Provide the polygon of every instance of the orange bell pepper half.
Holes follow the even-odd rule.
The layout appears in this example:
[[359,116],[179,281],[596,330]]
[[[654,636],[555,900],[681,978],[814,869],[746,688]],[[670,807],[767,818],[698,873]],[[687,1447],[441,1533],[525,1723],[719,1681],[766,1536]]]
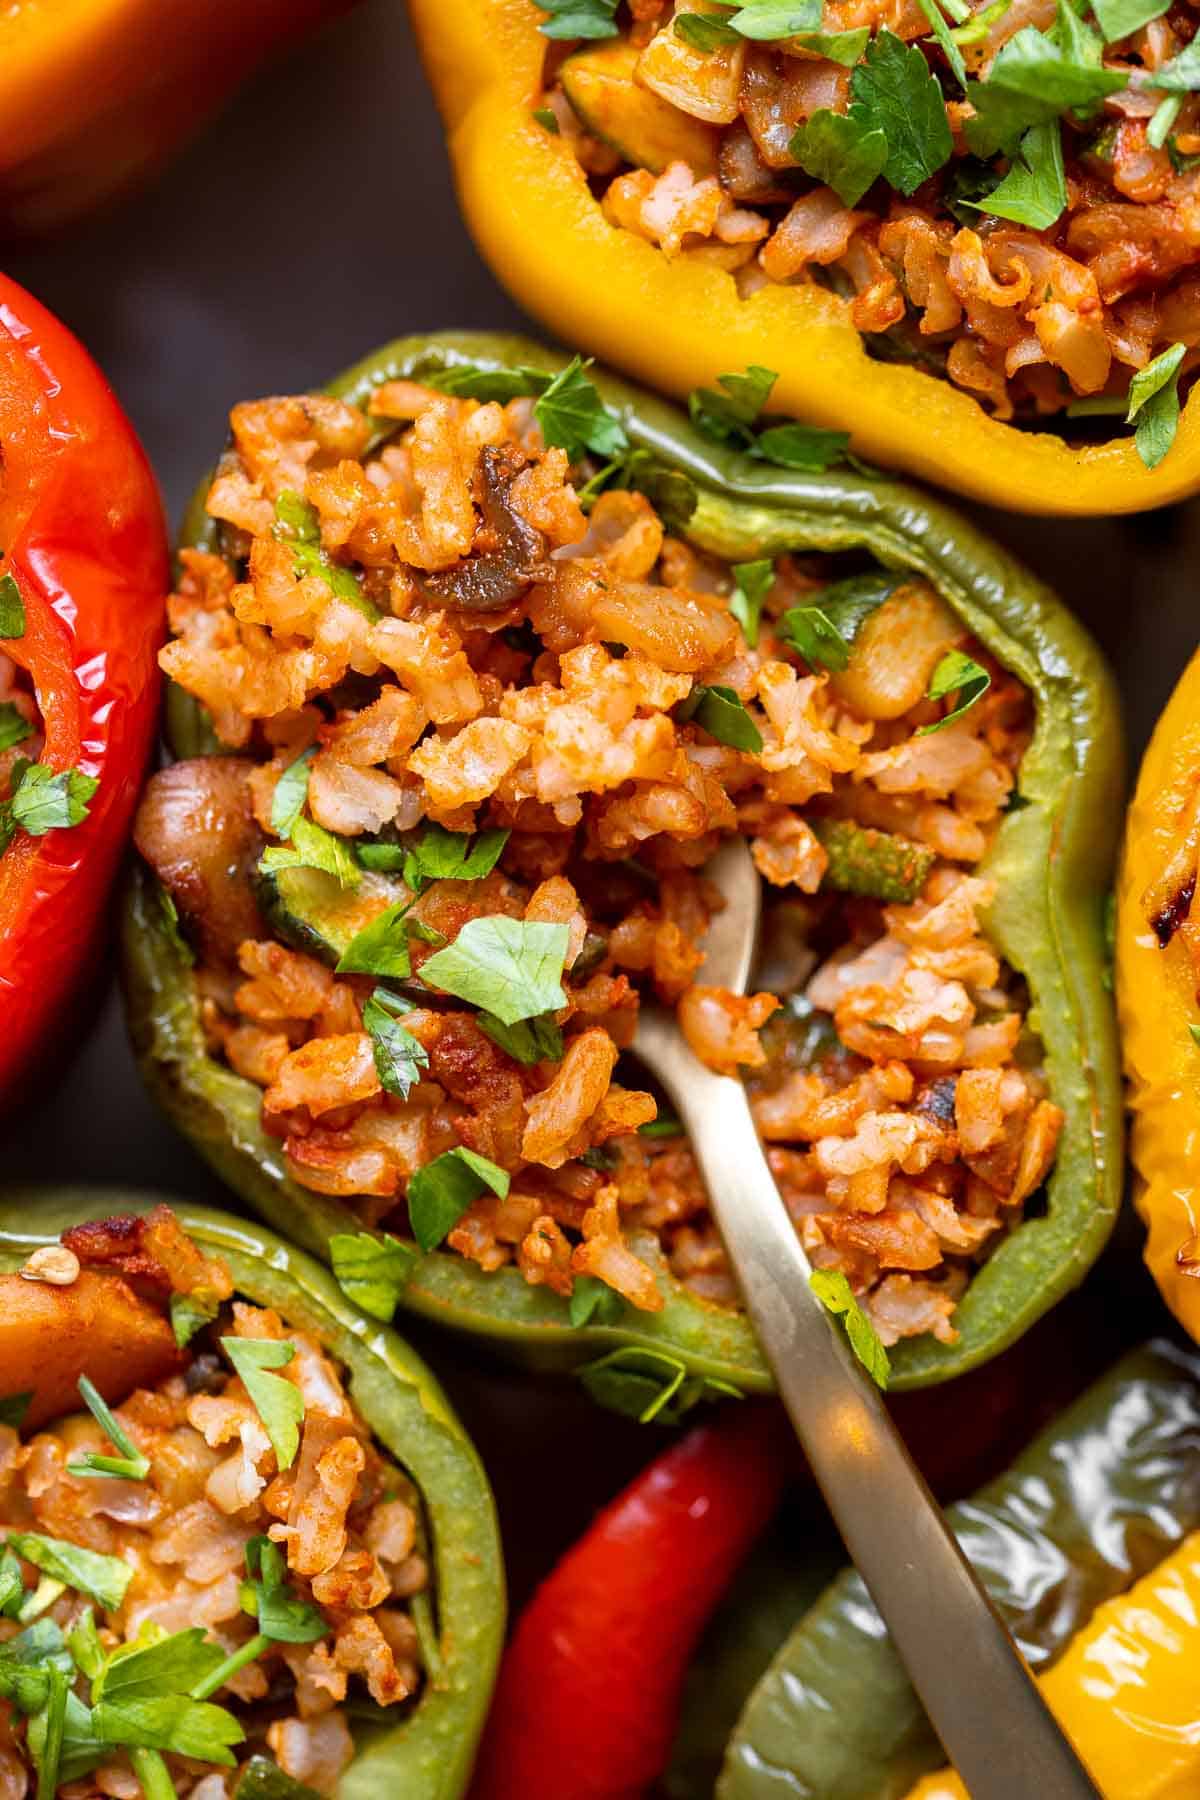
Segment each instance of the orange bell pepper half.
[[56,0],[49,5],[20,0],[0,11],[0,229],[26,234],[59,226],[150,173],[209,117],[273,48],[348,10],[354,0],[171,0]]

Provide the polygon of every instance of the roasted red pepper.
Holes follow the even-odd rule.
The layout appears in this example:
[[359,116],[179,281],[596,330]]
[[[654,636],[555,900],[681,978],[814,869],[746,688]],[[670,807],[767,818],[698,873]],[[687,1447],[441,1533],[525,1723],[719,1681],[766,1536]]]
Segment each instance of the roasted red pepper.
[[649,1465],[601,1514],[542,1584],[520,1618],[505,1656],[471,1791],[475,1800],[640,1800],[667,1762],[677,1723],[682,1684],[688,1661],[709,1616],[779,1501],[788,1466],[788,1436],[776,1409],[745,1403],[692,1430]]
[[[158,694],[156,652],[163,634],[168,565],[162,508],[148,463],[110,388],[83,348],[51,314],[14,283],[0,276],[0,662],[8,746],[0,755],[0,1105],[9,1105],[25,1084],[98,934],[105,895],[124,840],[155,723]],[[29,798],[57,777],[56,803],[32,812]],[[35,754],[49,775],[30,780],[20,761]],[[79,823],[51,824],[68,807]],[[29,736],[14,739],[23,711]],[[64,792],[68,771],[78,771],[72,793]]]

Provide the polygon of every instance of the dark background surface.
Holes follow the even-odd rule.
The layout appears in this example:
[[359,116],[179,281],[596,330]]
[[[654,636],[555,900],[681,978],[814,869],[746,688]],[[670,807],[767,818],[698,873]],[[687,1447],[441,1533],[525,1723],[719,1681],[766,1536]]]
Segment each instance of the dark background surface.
[[[81,336],[115,385],[158,471],[172,524],[222,439],[229,407],[238,399],[314,386],[391,336],[442,327],[522,327],[522,315],[483,268],[458,218],[439,126],[398,0],[372,0],[261,75],[152,188],[56,242],[10,254],[5,266]],[[1198,637],[1192,568],[1200,541],[1199,503],[1132,520],[1073,522],[976,513],[1061,591],[1099,637],[1120,675],[1132,748],[1137,753]],[[573,1387],[535,1384],[468,1364],[460,1350],[441,1342],[432,1351],[483,1448],[498,1488],[516,1594],[660,1440],[580,1405]],[[42,1106],[16,1119],[0,1143],[7,1179],[161,1188],[219,1202],[216,1182],[149,1107],[129,1056],[115,995],[110,993],[93,1026],[79,1025],[76,1053]],[[536,1491],[536,1528],[525,1526]]]

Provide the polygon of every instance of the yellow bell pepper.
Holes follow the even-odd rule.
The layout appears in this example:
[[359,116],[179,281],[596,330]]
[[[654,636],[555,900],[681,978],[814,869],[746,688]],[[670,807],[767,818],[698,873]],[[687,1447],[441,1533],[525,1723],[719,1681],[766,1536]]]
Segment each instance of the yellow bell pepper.
[[158,164],[212,112],[270,49],[349,7],[351,0],[171,0],[18,0],[0,8],[0,229],[22,235],[60,225],[137,180]]
[[771,405],[820,426],[850,430],[857,453],[993,504],[1033,513],[1103,515],[1155,507],[1200,490],[1200,391],[1187,401],[1173,448],[1153,472],[1142,464],[1129,433],[1103,443],[1071,445],[1052,433],[1021,430],[992,419],[972,396],[935,375],[870,358],[848,316],[848,303],[814,285],[765,285],[746,299],[739,298],[731,273],[695,258],[666,259],[657,247],[607,223],[568,144],[534,120],[548,42],[538,29],[544,15],[527,0],[409,0],[418,41],[445,122],[462,208],[484,256],[522,304],[560,338],[679,398],[724,373],[757,363],[779,372]]
[[1196,974],[1190,952],[1200,932],[1200,905],[1183,920],[1163,947],[1148,917],[1147,893],[1158,885],[1182,842],[1200,782],[1200,653],[1187,667],[1158,723],[1143,762],[1128,819],[1118,887],[1116,961],[1118,1003],[1132,1117],[1131,1151],[1136,1172],[1135,1201],[1149,1231],[1145,1259],[1169,1306],[1193,1337],[1200,1341],[1200,1262],[1196,1257],[1200,1219],[1200,1047],[1191,1031],[1200,1024]]
[[[1200,1785],[1200,1533],[1196,1533],[1126,1594],[1104,1604],[1039,1683],[1046,1700],[1075,1745],[1106,1800],[1196,1800]],[[910,1793],[907,1800],[970,1800],[958,1775],[948,1771],[924,1778]]]

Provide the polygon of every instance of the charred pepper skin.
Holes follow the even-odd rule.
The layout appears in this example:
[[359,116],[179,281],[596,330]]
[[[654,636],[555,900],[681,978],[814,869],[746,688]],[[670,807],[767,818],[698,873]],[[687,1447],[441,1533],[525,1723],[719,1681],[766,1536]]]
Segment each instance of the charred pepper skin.
[[1181,846],[1180,819],[1194,799],[1200,760],[1200,657],[1190,662],[1159,720],[1142,764],[1128,816],[1117,892],[1116,983],[1131,1114],[1131,1153],[1135,1171],[1134,1201],[1148,1231],[1144,1257],[1168,1305],[1193,1338],[1200,1340],[1200,1285],[1196,1264],[1200,1195],[1200,1047],[1190,1029],[1200,1021],[1196,979],[1186,942],[1197,914],[1194,895],[1182,895],[1174,912],[1174,927],[1163,925],[1157,934],[1145,909],[1145,897]]
[[[1200,1357],[1157,1340],[1125,1356],[1023,1451],[1010,1470],[947,1513],[956,1534],[1036,1673],[1050,1665],[1099,1608],[1169,1557],[1200,1524]],[[792,1632],[749,1697],[727,1749],[716,1800],[769,1800],[779,1794],[803,1794],[822,1800],[898,1800],[920,1776],[942,1765],[945,1757],[860,1578],[849,1568],[836,1578]],[[1153,1716],[1153,1686],[1138,1691],[1137,1710]]]
[[[960,1341],[908,1340],[892,1351],[893,1389],[919,1387],[954,1377],[1003,1350],[1084,1276],[1108,1237],[1119,1204],[1122,1174],[1121,1098],[1112,1002],[1105,986],[1104,908],[1123,797],[1124,759],[1119,707],[1110,673],[1091,638],[1050,592],[1010,556],[939,502],[904,485],[851,472],[806,476],[772,469],[703,440],[674,407],[609,375],[592,371],[605,400],[656,468],[691,482],[696,503],[683,535],[732,562],[785,552],[869,550],[887,567],[925,575],[988,650],[1027,685],[1034,698],[1038,723],[1019,776],[1023,805],[1007,814],[981,871],[998,883],[987,926],[998,949],[1027,979],[1054,1098],[1067,1114],[1045,1215],[1022,1223],[977,1273],[955,1315]],[[154,887],[143,870],[133,884],[124,925],[125,982],[130,1026],[145,1078],[165,1110],[224,1179],[274,1227],[324,1257],[332,1233],[358,1228],[340,1202],[307,1191],[284,1174],[279,1146],[260,1127],[260,1091],[205,1055],[190,970],[164,930]],[[667,1355],[692,1375],[764,1392],[771,1379],[745,1318],[691,1295],[657,1262],[663,1312],[625,1315],[618,1323],[571,1328],[566,1302],[507,1267],[490,1275],[451,1253],[424,1256],[401,1296],[403,1308],[475,1336],[541,1368],[574,1368],[614,1352]],[[529,340],[490,334],[444,333],[388,345],[332,383],[330,390],[359,405],[383,382],[452,367],[563,367],[568,359]],[[182,757],[217,748],[200,708],[176,689],[167,701],[171,749]],[[185,522],[182,544],[214,549],[216,532],[203,510],[204,486]]]
[[377,1800],[384,1794],[404,1795],[406,1800],[458,1800],[466,1791],[499,1660],[505,1625],[504,1571],[491,1487],[477,1455],[429,1367],[390,1329],[360,1313],[321,1264],[252,1221],[156,1195],[91,1189],[7,1190],[0,1199],[0,1270],[19,1269],[34,1249],[57,1240],[62,1231],[83,1220],[144,1211],[166,1199],[185,1231],[207,1255],[222,1257],[231,1270],[236,1292],[279,1313],[285,1322],[312,1333],[348,1371],[351,1399],[382,1444],[412,1478],[422,1498],[436,1586],[440,1672],[429,1676],[420,1701],[404,1722],[378,1735],[359,1753],[339,1783],[338,1800]]
[[15,580],[24,609],[24,634],[0,639],[0,651],[27,673],[45,729],[41,760],[56,771],[76,767],[99,782],[82,823],[36,836],[19,831],[0,856],[0,1108],[8,1111],[28,1093],[54,1037],[75,1031],[68,1001],[94,953],[155,728],[160,688],[157,653],[164,634],[169,567],[166,531],[155,480],[132,428],[99,370],[72,334],[18,284],[0,275],[0,446],[4,479],[0,499],[0,573]]
[[838,296],[812,283],[764,286],[743,300],[730,273],[695,258],[666,259],[658,247],[608,223],[566,137],[548,132],[534,117],[549,43],[538,28],[545,16],[528,0],[408,0],[417,40],[443,118],[460,204],[480,251],[520,304],[561,339],[678,398],[723,373],[758,363],[779,373],[772,404],[812,425],[849,430],[858,454],[990,504],[1032,513],[1103,516],[1155,507],[1189,495],[1200,487],[1200,394],[1186,403],[1173,449],[1153,472],[1142,465],[1129,432],[1100,444],[1069,443],[1051,432],[1019,429],[991,418],[970,394],[916,367],[872,359]]

